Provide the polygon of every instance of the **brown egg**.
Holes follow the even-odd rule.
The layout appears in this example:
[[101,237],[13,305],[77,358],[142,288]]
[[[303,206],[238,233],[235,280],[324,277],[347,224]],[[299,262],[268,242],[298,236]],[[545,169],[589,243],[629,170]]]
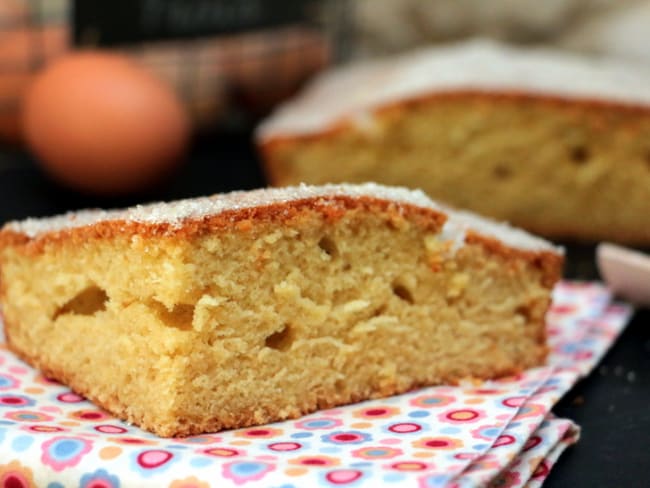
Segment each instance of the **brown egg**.
[[27,142],[46,170],[60,182],[80,190],[101,194],[119,194],[143,189],[157,182],[168,173],[183,154],[190,136],[190,123],[185,109],[171,87],[127,56],[96,51],[88,51],[67,55],[54,62],[33,81],[25,97],[23,112],[23,124]]

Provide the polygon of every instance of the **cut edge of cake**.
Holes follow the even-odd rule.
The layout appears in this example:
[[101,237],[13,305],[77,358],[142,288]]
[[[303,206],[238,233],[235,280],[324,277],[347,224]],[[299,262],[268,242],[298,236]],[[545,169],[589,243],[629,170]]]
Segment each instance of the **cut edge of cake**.
[[[508,226],[436,204],[421,192],[367,184],[363,185],[330,185],[322,187],[301,186],[293,188],[241,192],[169,203],[159,203],[118,211],[100,211],[78,212],[57,217],[8,223],[0,232],[0,259],[2,248],[10,247],[29,256],[62,246],[80,244],[89,240],[101,241],[120,236],[144,236],[182,241],[190,237],[198,237],[225,229],[250,230],[258,221],[284,225],[301,210],[313,211],[334,222],[347,212],[356,209],[379,208],[386,212],[392,225],[399,226],[405,217],[439,234],[442,246],[450,253],[463,253],[462,248],[476,245],[505,259],[523,260],[539,270],[542,285],[549,290],[559,278],[561,270],[562,250],[545,241]],[[7,333],[9,347],[29,363],[39,367],[47,375],[62,382],[122,418],[136,423],[163,436],[192,434],[225,428],[240,427],[293,417],[321,408],[343,404],[374,397],[400,393],[409,388],[426,385],[415,382],[407,387],[389,384],[368,394],[336,395],[315,400],[312,406],[281,410],[274,413],[245,412],[228,420],[220,419],[201,424],[166,425],[129,412],[129,406],[113,398],[104,398],[81,381],[74,371],[61,370],[28,351],[18,348],[12,343],[12,334]],[[500,369],[496,364],[494,372],[485,377],[517,373],[517,368]],[[0,283],[0,300],[5,301],[5,283]],[[25,327],[25,324],[5,323],[10,328]]]

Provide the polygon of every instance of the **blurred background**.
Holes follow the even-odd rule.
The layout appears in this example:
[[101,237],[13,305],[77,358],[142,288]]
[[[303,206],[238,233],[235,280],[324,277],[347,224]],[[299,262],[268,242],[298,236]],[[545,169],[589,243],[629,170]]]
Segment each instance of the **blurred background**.
[[[590,55],[608,55],[650,65],[650,2],[642,0],[409,0],[294,0],[278,2],[258,0],[120,0],[97,2],[65,0],[0,0],[0,221],[32,215],[44,215],[87,206],[121,206],[145,200],[178,198],[227,190],[257,187],[266,184],[250,136],[259,120],[315,74],[331,65],[404,51],[419,46],[477,36],[491,37],[516,43],[552,45]],[[88,122],[99,120],[101,129],[83,136],[83,141],[68,141],[61,130],[92,132]],[[140,113],[126,113],[119,105],[126,99],[138,101]],[[164,137],[138,132],[140,125],[148,125]],[[128,66],[117,64],[116,56],[134,61]],[[84,52],[87,58],[74,58]]]
[[[281,2],[247,1],[135,1],[75,2],[71,0],[0,0],[0,221],[32,215],[44,215],[87,206],[120,206],[150,199],[168,199],[264,185],[252,147],[250,134],[257,121],[279,102],[294,93],[307,79],[327,66],[344,59],[352,21],[351,5],[343,1],[290,0]],[[82,140],[66,137],[74,130]],[[119,62],[125,57],[132,61],[130,66]],[[150,133],[141,132],[142,125],[151,128]],[[88,127],[96,122],[95,133]]]

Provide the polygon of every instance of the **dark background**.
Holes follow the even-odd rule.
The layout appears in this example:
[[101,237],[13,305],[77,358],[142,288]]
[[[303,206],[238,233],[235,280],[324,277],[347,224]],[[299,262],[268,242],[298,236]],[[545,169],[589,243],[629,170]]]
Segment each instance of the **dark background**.
[[90,2],[86,0],[75,0],[73,9],[74,41],[76,45],[83,45],[90,36],[95,44],[105,47],[109,47],[151,40],[163,40],[209,36],[216,34],[235,33],[305,21],[309,13],[318,4],[318,0],[282,0],[282,2],[272,2],[265,0],[113,0],[109,2]]
[[[646,309],[637,313],[614,347],[590,376],[576,385],[554,409],[556,415],[575,420],[583,428],[580,442],[566,451],[553,469],[545,485],[549,487],[650,487],[650,396],[650,312]],[[162,186],[147,193],[120,198],[101,199],[85,196],[59,187],[45,177],[27,154],[20,150],[0,147],[0,223],[13,219],[49,215],[86,207],[120,207],[152,200],[165,200],[190,197],[237,189],[248,189],[264,186],[264,178],[251,142],[253,136],[245,131],[206,135],[196,140],[190,153],[176,175]],[[593,259],[593,247],[568,244],[566,277],[588,279],[598,278]]]

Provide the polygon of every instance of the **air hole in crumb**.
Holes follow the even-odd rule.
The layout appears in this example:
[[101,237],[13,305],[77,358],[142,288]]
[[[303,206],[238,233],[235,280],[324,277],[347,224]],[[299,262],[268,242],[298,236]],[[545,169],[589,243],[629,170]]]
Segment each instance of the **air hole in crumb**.
[[523,318],[526,323],[530,322],[531,318],[531,311],[530,307],[524,305],[520,305],[515,309],[515,313]]
[[494,177],[501,180],[505,180],[510,178],[513,174],[512,170],[508,165],[504,164],[499,164],[494,167],[493,172]]
[[392,287],[393,293],[402,300],[410,304],[414,304],[414,299],[411,291],[404,285],[400,283],[394,283]]
[[192,329],[192,324],[195,306],[188,304],[177,304],[170,310],[164,305],[156,300],[151,300],[150,307],[165,326],[175,328],[182,330],[188,330]]
[[382,306],[377,307],[374,311],[372,315],[372,317],[377,317],[382,315],[386,312],[387,308],[387,305],[385,304],[380,305]]
[[280,351],[287,351],[291,346],[294,340],[294,336],[293,329],[288,325],[284,325],[282,329],[272,334],[265,339],[265,345],[266,347]]
[[108,297],[104,290],[96,286],[90,286],[80,292],[56,311],[53,318],[55,319],[61,315],[65,315],[69,314],[76,315],[83,315],[90,316],[100,311],[105,310]]
[[322,251],[333,258],[337,257],[339,253],[337,246],[333,239],[327,236],[324,236],[319,240],[318,245]]
[[590,158],[590,154],[588,149],[584,146],[574,146],[570,151],[570,157],[572,162],[577,165],[582,165],[588,162]]

